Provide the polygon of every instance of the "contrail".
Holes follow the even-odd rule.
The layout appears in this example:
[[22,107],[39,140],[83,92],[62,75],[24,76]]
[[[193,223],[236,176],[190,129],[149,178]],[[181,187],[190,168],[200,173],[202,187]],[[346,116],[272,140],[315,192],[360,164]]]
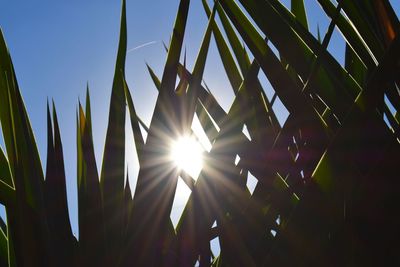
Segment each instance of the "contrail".
[[127,53],[131,52],[138,49],[151,45],[157,43],[157,41],[152,41],[145,43],[135,47],[128,50]]

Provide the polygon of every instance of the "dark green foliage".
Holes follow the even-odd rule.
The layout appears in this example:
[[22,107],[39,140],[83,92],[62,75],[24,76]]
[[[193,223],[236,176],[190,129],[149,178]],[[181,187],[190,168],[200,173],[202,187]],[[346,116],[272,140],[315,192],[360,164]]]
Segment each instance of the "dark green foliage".
[[[400,96],[399,92],[400,62],[399,22],[388,0],[377,1],[339,1],[335,4],[328,0],[317,0],[331,21],[326,33],[315,38],[308,30],[307,12],[303,1],[292,0],[290,11],[277,0],[222,0],[214,2],[213,10],[203,1],[205,14],[209,20],[192,72],[180,60],[190,1],[182,0],[179,7],[162,79],[148,66],[149,73],[159,93],[150,127],[146,126],[136,113],[131,94],[125,79],[126,27],[125,0],[122,5],[120,38],[111,97],[109,119],[101,171],[97,172],[93,143],[89,89],[87,93],[85,112],[80,103],[77,112],[77,169],[79,241],[72,235],[68,213],[62,145],[55,107],[48,108],[48,146],[46,171],[44,175],[30,124],[17,83],[10,56],[2,34],[0,38],[0,119],[7,153],[0,149],[0,202],[6,206],[7,222],[0,221],[0,266],[193,266],[198,261],[201,266],[318,266],[399,265],[400,216],[397,201],[400,191],[397,166],[400,155]],[[170,142],[180,136],[192,133],[191,125],[195,113],[212,145],[211,151],[205,153],[204,167],[197,180],[175,167],[167,155]],[[222,63],[235,96],[234,101],[228,113],[220,106],[208,88],[202,82],[210,42],[213,35]],[[140,167],[135,193],[131,193],[128,175],[125,171],[125,120],[126,106],[129,112]],[[171,222],[170,215],[179,176],[192,191],[176,230]],[[327,50],[335,26],[340,30],[346,41],[345,66],[341,66]],[[290,113],[284,125],[279,124],[273,105],[278,96]],[[270,100],[265,93],[265,86],[257,77],[261,71],[268,79],[275,93]],[[209,240],[219,237],[221,255],[212,255]],[[246,186],[250,173],[256,177],[257,184],[252,194]],[[241,131],[245,124],[251,139]],[[146,141],[142,136],[141,127],[148,133]],[[273,52],[270,43],[278,50],[278,55]],[[214,19],[218,15],[222,26]],[[388,100],[395,110],[390,110]],[[235,164],[237,154],[241,159]]]

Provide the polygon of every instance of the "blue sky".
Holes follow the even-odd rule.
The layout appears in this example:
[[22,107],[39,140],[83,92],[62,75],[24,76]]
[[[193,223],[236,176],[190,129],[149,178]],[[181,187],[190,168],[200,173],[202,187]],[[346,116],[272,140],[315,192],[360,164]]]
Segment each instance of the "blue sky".
[[[73,231],[77,235],[76,171],[75,116],[78,99],[84,102],[86,85],[88,82],[91,95],[96,158],[100,167],[103,150],[113,74],[114,70],[119,31],[120,9],[121,4],[119,0],[89,0],[85,1],[71,0],[52,1],[48,0],[28,1],[0,0],[0,24],[9,47],[19,83],[36,137],[44,169],[46,150],[46,102],[48,98],[55,101],[59,118],[66,165],[68,200]],[[179,1],[175,0],[167,0],[137,1],[127,0],[128,50],[150,42],[151,44],[129,52],[127,56],[126,75],[138,112],[145,122],[149,124],[157,93],[144,66],[147,61],[160,76],[166,56],[161,41],[168,43]],[[227,110],[233,100],[233,94],[228,84],[214,44],[212,44],[204,77],[207,83],[223,107]],[[196,56],[207,22],[200,0],[192,1],[184,44],[187,49],[188,66],[191,67]],[[315,35],[318,24],[323,35],[329,22],[315,0],[306,0],[310,29]],[[339,62],[343,62],[344,42],[337,31],[329,48],[337,57]],[[129,152],[127,156],[129,161],[129,172],[132,177],[131,185],[134,187],[137,170],[135,155]],[[276,111],[284,117],[284,108],[276,106]],[[400,7],[399,1],[392,1],[398,14]],[[127,141],[129,151],[134,150],[132,141]],[[0,145],[3,146],[2,136],[0,138]],[[283,1],[287,6],[290,1]]]

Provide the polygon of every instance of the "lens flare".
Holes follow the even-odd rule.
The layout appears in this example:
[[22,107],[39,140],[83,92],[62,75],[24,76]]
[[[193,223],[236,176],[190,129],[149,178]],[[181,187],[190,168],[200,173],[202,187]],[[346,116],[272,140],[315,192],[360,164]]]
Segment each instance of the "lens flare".
[[171,158],[175,163],[177,168],[182,169],[195,179],[197,178],[203,166],[203,159],[202,155],[204,150],[200,144],[195,138],[188,136],[184,136],[173,142],[171,149]]

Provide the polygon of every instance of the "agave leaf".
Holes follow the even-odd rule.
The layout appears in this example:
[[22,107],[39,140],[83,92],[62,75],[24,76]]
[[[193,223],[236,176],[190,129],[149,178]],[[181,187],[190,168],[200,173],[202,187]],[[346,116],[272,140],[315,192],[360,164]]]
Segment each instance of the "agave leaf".
[[79,125],[78,146],[81,154],[82,175],[78,189],[78,198],[79,236],[80,234],[79,243],[80,250],[79,261],[82,266],[93,262],[100,266],[105,266],[106,259],[105,250],[105,240],[103,212],[103,207],[100,186],[95,159],[93,146],[93,142],[88,129],[92,129],[87,123],[83,109],[81,105],[79,105]]
[[[254,244],[255,240],[259,239],[260,232],[254,231],[255,225],[249,225],[245,218],[247,216],[242,213],[250,206],[244,207],[251,204],[248,200],[248,192],[245,188],[245,183],[244,172],[238,173],[232,176],[230,182],[226,181],[216,186],[217,195],[222,196],[230,195],[232,197],[225,199],[223,198],[218,201],[224,203],[220,207],[220,212],[217,212],[217,221],[221,231],[220,240],[221,246],[221,250],[224,254],[224,259],[228,265],[236,264],[234,262],[240,262],[240,265],[246,264],[250,266],[257,265],[256,258],[253,253],[250,246],[245,246],[246,242]],[[247,89],[257,78],[258,68],[258,64],[253,63],[246,78],[243,83],[236,98],[227,116],[237,117],[242,122],[237,122],[239,127],[227,124],[225,129],[221,129],[222,133],[227,130],[232,132],[226,136],[221,133],[214,146],[216,155],[222,154],[226,157],[232,152],[228,149],[220,147],[219,141],[222,144],[229,142],[229,146],[236,147],[239,151],[245,147],[249,148],[252,146],[244,145],[248,142],[241,141],[234,132],[241,129],[240,127],[246,120],[246,116],[238,116],[238,112],[242,111],[242,105],[243,101],[238,100]],[[221,215],[221,211],[226,212],[230,216]],[[231,173],[232,167],[224,169]],[[254,168],[255,166],[248,165],[245,167]],[[240,162],[246,159],[244,155]],[[262,244],[257,243],[256,248]],[[239,250],[241,256],[237,257]],[[226,172],[224,176],[230,176]],[[254,211],[253,215],[258,212]],[[228,140],[224,140],[226,137]],[[231,141],[236,140],[236,142]],[[221,163],[216,164],[221,165]]]
[[[319,54],[321,67],[318,70],[314,84],[319,86],[313,89],[319,94],[321,94],[323,99],[337,115],[340,119],[344,117],[355,98],[361,89],[358,85],[343,69],[339,64],[326,50],[322,49],[318,42],[304,27],[300,27],[295,19],[279,1],[261,2],[257,0],[242,3],[248,11],[252,14],[253,18],[261,29],[275,45],[292,67],[294,67],[304,81],[310,73],[311,63],[314,59],[314,55]],[[265,14],[261,15],[259,11],[265,9],[270,13],[268,16]],[[267,25],[279,25],[280,29],[277,27],[270,27]],[[285,35],[279,34],[284,31]],[[341,101],[336,101],[336,99],[341,99]],[[259,5],[259,9],[255,7]]]
[[[222,123],[224,116],[225,118],[226,113],[223,109],[218,103],[215,98],[210,91],[202,86],[200,88],[198,97],[201,104],[196,106],[196,112],[204,129],[211,143],[213,142],[215,134],[218,130],[214,126],[212,122],[206,114],[208,114],[218,123],[216,124]],[[181,79],[188,79],[190,83],[192,75],[182,64],[178,64],[178,74]],[[150,67],[150,74],[157,88],[158,88],[159,80]],[[165,49],[168,53],[168,49],[166,46]]]
[[[332,141],[312,174],[313,180],[307,187],[306,193],[293,214],[276,248],[275,255],[283,247],[291,249],[291,253],[296,253],[290,257],[297,263],[305,259],[318,265],[326,260],[319,248],[326,245],[327,251],[336,246],[340,248],[332,259],[336,265],[340,265],[348,261],[348,256],[354,250],[350,240],[368,238],[374,239],[374,244],[378,244],[384,240],[389,240],[393,234],[398,235],[398,232],[388,231],[383,230],[379,232],[375,229],[385,229],[389,224],[394,226],[400,222],[393,216],[390,201],[396,194],[392,188],[396,182],[391,179],[397,168],[395,162],[383,160],[387,158],[394,158],[398,153],[398,149],[392,149],[397,145],[394,137],[388,130],[376,111],[376,107],[380,100],[378,96],[382,94],[382,84],[391,83],[398,73],[393,67],[400,58],[399,49],[400,38],[397,37],[388,51],[384,59],[375,71],[364,90],[357,99],[338,133]],[[374,256],[369,258],[369,263],[373,260],[379,261],[384,254],[390,262],[394,254],[385,252],[377,245],[365,247],[359,247],[359,256],[374,252]],[[320,256],[315,259],[315,254],[309,255],[302,253],[291,240],[302,240],[302,246],[312,247]],[[312,224],[301,216],[306,212],[315,214]],[[347,235],[344,229],[355,229],[362,226],[364,228],[353,235]],[[351,260],[356,264],[365,263],[365,257],[356,257]],[[373,220],[369,214],[382,218],[390,218],[386,222]],[[309,238],[311,233],[322,237],[317,242]],[[368,129],[374,129],[374,135],[364,135]],[[323,236],[328,232],[332,233],[329,238],[333,243]],[[362,158],[366,153],[370,154],[367,160]],[[328,206],[331,211],[328,215],[325,211]],[[279,264],[288,264],[283,261],[278,261]],[[380,176],[379,183],[375,176]],[[353,143],[349,147],[349,139]]]
[[174,91],[176,78],[177,74],[177,69],[181,52],[183,39],[184,36],[188,11],[190,1],[180,1],[178,13],[175,21],[173,33],[168,51],[167,59],[165,65],[160,87],[161,91],[165,90],[171,93]]
[[0,149],[0,201],[3,205],[10,206],[15,205],[15,190],[13,187],[13,183],[10,172],[9,165],[8,161],[1,148]]
[[215,139],[218,135],[218,131],[213,122],[212,119],[201,102],[197,105],[196,109],[196,113],[198,117],[200,123],[211,144],[213,143]]
[[384,49],[388,47],[396,32],[399,26],[398,20],[394,18],[394,13],[390,6],[387,0],[374,3],[370,2],[361,4],[353,2],[343,1],[343,8],[345,12],[366,42],[367,42],[378,61],[383,57]]
[[[40,210],[43,206],[42,184],[44,179],[39,156],[36,144],[30,124],[26,112],[22,98],[20,94],[10,56],[4,40],[3,35],[1,31],[0,42],[0,67],[1,71],[0,80],[0,95],[4,104],[1,105],[0,118],[9,161],[12,176],[16,177],[14,174],[17,159],[19,164],[24,167],[23,182],[26,192],[27,199],[30,205]],[[28,178],[30,175],[33,179]]]
[[387,88],[386,92],[385,92],[392,105],[394,106],[397,111],[400,111],[400,93],[396,87],[395,83]]
[[382,102],[385,88],[381,85],[384,84],[392,85],[396,81],[399,74],[399,68],[395,66],[397,66],[400,55],[400,35],[397,35],[386,52],[384,57],[369,79],[365,89],[361,93],[357,99],[355,103],[361,111],[366,112],[372,110],[378,106]]
[[302,24],[304,28],[308,29],[307,13],[306,12],[303,0],[291,0],[291,9],[292,13],[296,16],[296,19]]
[[[8,263],[8,242],[7,238],[6,231],[4,231],[3,226],[0,230],[0,265],[3,266],[9,266]],[[0,221],[2,225],[6,225],[5,224],[2,218],[0,218]]]
[[314,60],[311,68],[310,73],[304,86],[302,91],[304,92],[308,92],[310,87],[312,87],[312,86],[315,81],[315,76],[318,70],[321,63],[320,57],[321,59],[321,57],[322,52],[327,50],[330,41],[334,30],[335,28],[337,18],[340,16],[341,6],[340,2],[335,10],[335,14],[332,19],[329,25],[326,33],[321,44],[321,47],[317,51],[315,55],[316,56],[316,60]]
[[12,179],[10,171],[9,163],[1,147],[0,149],[0,178],[3,182],[7,184],[11,187],[14,187],[13,179]]
[[[196,107],[197,101],[197,96],[199,92],[201,86],[201,82],[205,65],[208,49],[211,36],[211,30],[213,19],[214,19],[215,9],[214,9],[212,14],[211,14],[204,38],[194,66],[193,75],[192,75],[189,83],[189,87],[187,91],[187,95],[183,100],[187,103],[184,103],[182,111],[185,116],[183,117],[184,129],[190,127],[194,112]],[[182,178],[193,188],[193,179],[190,181],[185,173],[181,173]],[[181,71],[181,75],[185,76],[186,71],[183,74]],[[184,63],[183,69],[186,70],[185,65]],[[208,257],[203,255],[203,259]],[[188,103],[188,106],[185,105]]]
[[188,173],[183,170],[181,170],[180,176],[182,179],[191,190],[193,190],[194,186],[195,186],[195,182],[194,178],[189,175]]
[[[347,15],[365,41],[366,40],[374,55],[378,59],[382,58],[383,52],[383,48],[378,36],[374,32],[371,26],[369,19],[366,21],[363,13],[368,13],[358,9],[359,7],[354,3],[347,3],[347,1],[343,1],[343,8]],[[369,2],[367,5],[371,5]]]
[[131,125],[133,131],[135,143],[136,150],[138,157],[139,162],[140,166],[143,161],[143,157],[144,141],[142,134],[140,130],[139,121],[139,119],[136,113],[132,99],[128,86],[125,80],[124,79],[125,89],[125,93],[128,105],[130,115]]
[[217,267],[222,266],[221,261],[221,256],[222,252],[221,251],[220,255],[214,258],[212,263],[211,266],[213,267]]
[[231,1],[221,1],[221,4],[230,16],[233,23],[234,24],[252,52],[267,76],[273,87],[277,92],[282,101],[289,111],[292,112],[302,110],[308,105],[300,104],[298,99],[305,100],[301,103],[306,103],[306,101],[300,93],[301,82],[299,81],[294,82],[288,75],[279,61],[265,42],[238,7],[236,4]]
[[[206,111],[210,113],[217,123],[217,124],[222,123],[224,117],[226,113],[216,100],[214,96],[205,88],[203,86],[199,87],[201,88],[198,93],[198,98],[200,101],[204,106]],[[186,69],[185,69],[183,65],[180,65],[179,68],[181,73],[191,82],[192,76],[192,74]]]
[[[51,245],[50,248],[52,252],[49,260],[55,265],[66,266],[73,264],[74,254],[74,245],[75,240],[72,234],[68,212],[65,175],[63,153],[58,123],[54,101],[53,103],[54,139],[53,136],[53,126],[51,120],[49,108],[47,104],[48,134],[48,145],[46,174],[45,187],[45,193],[47,220],[48,226],[51,233],[50,238]],[[64,248],[56,250],[55,247]]]
[[321,36],[319,24],[317,24],[317,39],[319,43],[322,43],[322,40]]
[[[16,207],[13,209],[8,209],[8,216],[12,222],[10,225],[10,235],[13,239],[15,258],[18,264],[23,264],[24,258],[29,260],[34,265],[43,265],[47,256],[46,243],[48,236],[48,230],[46,224],[46,216],[44,208],[43,195],[43,183],[44,181],[42,168],[36,144],[33,133],[16,80],[16,78],[9,53],[4,40],[3,34],[1,32],[0,37],[0,98],[3,102],[0,108],[0,119],[2,126],[4,141],[6,145],[10,169],[14,182],[16,192]],[[23,229],[27,233],[23,235],[19,233]]]
[[394,116],[397,122],[400,123],[400,112],[396,112]]
[[[359,33],[357,28],[345,17],[341,14],[337,17],[336,22],[337,26],[340,30],[348,43],[356,53],[356,54],[368,68],[374,67],[376,64],[374,61],[374,57],[369,47],[372,44],[369,41],[366,43]],[[336,12],[336,8],[330,1],[324,0],[319,0],[319,3],[326,13],[326,14],[332,18],[334,17]]]
[[[127,231],[128,231],[128,228],[131,211],[133,203],[132,201],[132,197],[130,185],[129,180],[129,175],[128,171],[127,171],[125,187],[124,194],[124,208],[123,206],[125,218],[124,224],[126,228],[126,232]],[[127,232],[124,234],[130,234]]]
[[[246,92],[242,92],[246,95],[244,99],[250,103],[251,101],[252,107],[251,107],[243,102],[243,97],[239,98],[242,102],[242,106],[244,110],[249,110],[254,109],[254,115],[249,117],[246,123],[249,127],[250,135],[260,141],[259,134],[271,131],[265,129],[272,127],[272,131],[275,135],[279,127],[279,125],[275,115],[272,111],[272,108],[258,79],[254,79],[253,85],[248,88],[244,87]],[[226,43],[216,23],[214,23],[213,28],[214,34],[219,52],[226,72],[231,79],[230,79],[232,87],[236,95],[243,78],[242,79],[231,54],[230,53]],[[234,52],[237,57],[244,57],[241,61],[246,62],[246,67],[240,71],[247,72],[250,66],[247,63],[248,60],[246,56],[238,51]],[[221,8],[219,12],[225,20],[224,27],[231,31],[231,26],[228,22],[226,17]],[[209,9],[207,3],[203,1],[204,8],[207,14],[209,13]],[[274,138],[267,133],[267,137],[265,139],[273,140]],[[235,41],[236,38],[231,37],[230,40]],[[232,45],[232,47],[237,47],[237,45]]]
[[[243,78],[238,70],[235,62],[225,41],[223,40],[223,36],[214,20],[213,23],[213,31],[216,42],[218,49],[220,57],[221,56],[224,67],[229,80],[231,84],[233,90],[236,95]],[[206,0],[202,0],[203,6],[206,13],[209,18],[211,15],[211,11],[208,5]]]
[[185,116],[184,119],[185,119],[186,127],[190,129],[192,122],[194,113],[196,108],[197,100],[199,93],[203,76],[204,71],[212,33],[212,27],[214,20],[216,10],[216,6],[215,6],[210,16],[208,23],[201,45],[200,49],[197,56],[188,89],[186,99],[184,99],[184,108],[182,111]]
[[[213,143],[215,139],[218,135],[218,130],[214,124],[214,120],[216,125],[220,128],[224,124],[228,122],[229,120],[226,115],[227,115],[223,108],[219,104],[216,100],[214,96],[206,89],[201,86],[201,90],[199,92],[199,103],[196,108],[196,111],[199,118],[201,124],[211,143]],[[185,74],[188,79],[191,80],[192,74],[181,65],[179,66]],[[243,133],[241,139],[243,140],[247,140]]]
[[[387,200],[395,195],[392,189],[393,183],[390,178],[395,168],[394,163],[386,160],[383,167],[379,163],[380,159],[394,152],[388,152],[388,148],[395,145],[394,139],[385,128],[383,121],[379,118],[375,112],[367,114],[361,114],[353,108],[352,111],[339,132],[324,155],[313,173],[313,180],[318,184],[318,188],[309,188],[306,194],[308,201],[302,203],[305,199],[300,202],[302,209],[293,214],[289,231],[303,233],[303,239],[307,246],[314,247],[308,237],[307,230],[295,229],[296,225],[307,226],[302,222],[301,216],[305,210],[314,207],[315,218],[313,223],[318,223],[318,228],[312,227],[312,229],[320,229],[321,234],[327,231],[334,233],[330,238],[334,240],[340,249],[334,259],[339,265],[346,260],[348,253],[353,250],[349,244],[351,238],[363,238],[368,237],[377,241],[382,240],[389,240],[388,237],[396,233],[383,231],[378,234],[375,229],[383,229],[379,223],[369,217],[370,212],[381,218],[391,218],[386,221],[394,224],[398,223],[398,219],[392,216],[390,210],[382,207],[389,207]],[[348,227],[360,227],[364,227],[362,231],[357,232],[354,236],[345,234],[342,230]],[[375,251],[377,259],[381,257],[380,247],[374,246],[366,248],[359,248],[365,253]],[[311,202],[319,202],[322,206],[329,205],[331,211],[328,218],[319,205],[318,211]],[[360,159],[361,155],[369,151],[375,151],[367,161]],[[375,168],[386,171],[379,173],[380,183],[377,182],[374,173]],[[365,131],[372,128],[376,130],[373,135],[365,136]],[[376,203],[367,209],[361,208],[369,203]],[[354,262],[358,264],[362,258],[355,257]],[[349,139],[353,140],[352,147],[347,144]],[[322,241],[317,245],[321,247],[321,242],[328,244],[328,240]],[[378,148],[375,142],[381,140]],[[346,158],[341,157],[345,152]],[[375,193],[371,197],[372,189]],[[358,217],[353,217],[355,212]]]
[[[304,1],[295,1],[291,0],[291,11],[296,18],[296,19],[302,26],[308,30],[308,28],[307,15],[305,10]],[[280,55],[282,64],[284,65],[290,74],[291,74],[294,78],[297,74],[293,68],[289,65],[283,56],[281,56]],[[318,30],[318,38],[320,37],[319,34],[319,27]]]
[[[265,33],[267,38],[277,47],[279,51],[298,72],[303,77],[308,76],[308,68],[305,64],[307,62],[311,62],[313,56],[311,51],[306,47],[302,39],[298,38],[294,30],[289,27],[289,25],[282,23],[283,18],[279,17],[278,11],[271,7],[270,1],[261,3],[254,1],[249,1],[242,4],[249,13],[250,15],[260,27],[263,32]],[[225,8],[228,3],[231,9],[238,9],[238,6],[232,1],[221,1],[221,3],[230,18],[228,10]],[[299,59],[300,56],[302,58],[302,62],[295,63],[290,60],[295,58]],[[265,12],[262,19],[260,13],[261,9]],[[291,14],[283,5],[282,8],[289,14]],[[268,22],[270,25],[274,25],[274,27],[265,27]],[[294,21],[298,23],[296,19],[292,17]],[[282,45],[284,41],[286,41],[286,45]],[[258,11],[254,9],[257,5]],[[285,31],[284,35],[280,34]],[[277,35],[279,31],[280,35]]]
[[[156,266],[161,264],[165,260],[164,255],[155,259],[154,254],[164,241],[168,233],[167,226],[170,220],[169,216],[171,209],[178,178],[177,171],[172,168],[171,163],[165,160],[168,152],[168,147],[170,138],[174,138],[181,130],[176,117],[181,114],[177,113],[178,101],[175,91],[175,83],[186,23],[190,0],[181,0],[179,6],[177,16],[175,22],[174,29],[162,78],[159,93],[147,138],[145,148],[145,159],[140,169],[134,196],[134,201],[130,223],[132,226],[133,232],[127,241],[127,250],[129,253],[125,258],[124,264],[130,264],[134,262],[139,265],[151,265]],[[145,218],[142,214],[146,214]]]
[[[47,156],[46,177],[46,184],[48,180],[49,179],[54,179],[54,163],[55,159],[54,154],[54,145],[53,128],[48,101],[47,104]],[[50,178],[48,177],[52,175],[53,177]]]
[[[187,204],[181,217],[177,227],[177,235],[179,247],[180,259],[180,264],[193,265],[198,254],[208,253],[204,249],[209,242],[208,238],[212,223],[215,219],[218,213],[218,209],[221,214],[226,210],[226,200],[222,197],[225,195],[230,195],[231,191],[227,194],[226,189],[224,193],[223,188],[237,188],[232,178],[239,174],[238,168],[232,168],[237,151],[230,148],[240,148],[248,139],[239,137],[243,135],[241,131],[244,117],[240,116],[240,106],[239,101],[235,100],[231,108],[207,159],[205,164],[206,168],[201,172]],[[257,68],[253,67],[249,77],[253,78],[257,76]],[[206,210],[206,206],[213,207],[212,210]],[[223,217],[220,216],[216,218],[222,221]],[[242,251],[243,255],[247,255],[245,251]],[[233,119],[234,116],[238,116],[238,119]],[[217,173],[219,178],[214,177]]]
[[399,124],[396,120],[392,113],[390,111],[387,105],[385,104],[383,107],[383,112],[385,113],[386,117],[389,122],[390,125],[393,131],[397,138],[400,138],[400,129]]
[[80,120],[80,113],[79,109],[80,103],[79,105],[76,114],[76,129],[77,129],[76,133],[77,139],[76,144],[77,144],[76,148],[77,154],[77,179],[78,199],[78,204],[81,202],[79,197],[79,193],[81,189],[83,189],[86,184],[85,175],[84,177],[85,167],[83,158],[82,145],[82,138],[81,133],[83,132],[84,126],[84,120]]
[[[218,135],[218,132],[215,127],[213,121],[212,123],[211,118],[217,121],[219,126],[223,127],[224,124],[229,125],[234,125],[227,116],[225,112],[219,105],[213,97],[212,94],[208,93],[206,89],[202,89],[199,98],[202,109],[197,113],[199,117],[200,122],[206,133],[211,143],[214,143],[214,141]],[[242,144],[247,144],[243,147],[250,147],[252,146],[242,132],[238,138]],[[239,151],[240,157],[244,159],[248,157],[244,151]],[[243,85],[242,92],[239,97],[243,98],[243,92],[247,91],[246,86]],[[252,88],[254,80],[250,82],[248,82],[249,86],[247,87]],[[191,75],[186,69],[186,75],[190,80]],[[238,99],[235,100],[234,105],[238,105]],[[258,65],[253,63],[255,70],[256,70]],[[253,162],[250,160],[246,160],[248,163]],[[243,100],[239,100],[239,102],[243,102]],[[253,146],[260,148],[259,144],[258,146]],[[203,102],[207,104],[204,106]],[[202,116],[208,116],[205,118]],[[270,141],[269,139],[264,141]],[[181,67],[183,69],[182,64]],[[198,107],[199,110],[199,104]]]
[[[246,229],[253,229],[254,225],[250,226],[243,212],[247,209],[248,197],[249,196],[245,186],[245,179],[246,171],[239,172],[240,168],[237,168],[237,173],[231,176],[229,180],[224,182],[222,187],[218,185],[218,194],[228,196],[228,197],[219,198],[220,203],[218,206],[221,211],[217,211],[217,221],[219,232],[219,239],[221,247],[221,252],[224,256],[227,265],[231,265],[235,262],[239,263],[239,265],[245,264],[249,266],[255,266],[255,261],[251,252],[251,247],[248,242],[252,243],[254,244],[259,237],[250,234]],[[224,171],[232,173],[233,165],[231,168],[228,168]],[[238,256],[238,251],[241,251],[240,256]],[[223,176],[228,177],[227,173]]]
[[[218,135],[218,131],[215,126],[210,117],[210,116],[203,105],[200,100],[196,106],[196,113],[203,128],[207,136],[211,143],[213,143],[214,139]],[[218,110],[218,114],[225,113],[213,97],[208,92],[203,86],[200,86],[200,91],[201,99],[209,99],[209,103],[212,101],[214,108],[211,110]],[[180,63],[178,70],[178,74],[180,78],[184,77],[190,81],[191,79],[191,73]],[[148,66],[148,69],[157,89],[159,90],[159,86],[160,82],[158,78],[150,66]],[[209,97],[206,96],[209,95]]]
[[345,65],[346,69],[349,73],[360,85],[364,85],[366,81],[367,74],[367,70],[364,65],[358,57],[354,51],[352,47],[347,44],[346,44]]
[[15,189],[11,187],[6,183],[1,180],[0,181],[0,202],[2,205],[9,206],[15,205],[16,197]]
[[[299,34],[300,36],[311,50],[318,58],[318,64],[324,67],[318,70],[318,74],[315,78],[315,84],[322,88],[327,88],[323,86],[329,79],[331,84],[335,84],[337,92],[337,95],[342,97],[342,100],[348,96],[355,98],[362,88],[351,79],[330,53],[326,50],[335,25],[340,17],[341,3],[337,6],[332,18],[328,31],[325,37],[325,43],[318,44],[320,43],[312,36],[312,34],[297,25],[294,21],[290,13],[277,1],[271,1],[271,3],[279,12],[289,24],[292,27],[296,30],[296,34]],[[330,97],[326,97],[325,101],[332,105]],[[316,88],[320,94],[327,93],[323,90]],[[311,65],[311,73],[315,67]]]
[[242,73],[242,77],[246,75],[250,66],[250,62],[249,57],[246,52],[244,47],[240,41],[233,28],[229,22],[227,17],[221,8],[219,4],[218,4],[217,8],[218,14],[221,20],[222,24],[227,36],[229,42],[234,52],[239,65],[240,69]]
[[103,156],[103,160],[100,179],[103,202],[105,229],[107,244],[107,253],[108,257],[107,264],[111,264],[117,256],[122,245],[123,233],[123,217],[120,211],[123,203],[124,181],[125,151],[125,119],[126,107],[124,74],[125,72],[125,62],[127,46],[126,9],[126,0],[122,1],[121,21],[119,43],[115,70],[111,95],[109,116],[108,125]]
[[[7,149],[7,152],[10,163],[10,165],[14,166],[14,161],[16,157],[15,145],[13,143],[13,134],[12,117],[9,100],[9,90],[12,72],[8,50],[4,38],[2,30],[0,33],[0,44],[1,66],[0,85],[1,90],[0,90],[2,102],[3,103],[0,107],[1,115],[0,119],[4,138],[4,142]],[[14,171],[12,167],[11,169],[12,173]]]
[[159,79],[151,67],[147,64],[146,63],[147,68],[152,79],[155,85],[157,90],[159,91],[161,86],[161,83]]
[[89,85],[87,85],[86,95],[85,112],[85,116],[86,130],[88,131],[89,135],[90,138],[93,139],[92,130],[91,112],[90,96],[89,89]]
[[9,267],[13,267],[17,266],[16,263],[16,253],[15,251],[13,238],[15,237],[12,232],[15,231],[11,228],[13,228],[11,224],[14,222],[15,222],[15,217],[13,218],[14,215],[12,211],[10,210],[11,208],[6,207],[7,221],[7,231],[8,251],[8,255]]
[[4,235],[6,238],[7,236],[7,226],[3,219],[3,218],[0,217],[0,229]]
[[[54,147],[55,171],[54,176],[46,177],[46,182],[51,183],[53,182],[55,184],[49,185],[51,193],[57,192],[58,196],[57,196],[59,203],[58,212],[58,219],[60,219],[62,226],[57,227],[58,231],[62,232],[67,237],[72,235],[68,213],[67,199],[65,170],[64,166],[63,151],[56,109],[53,101],[53,110],[54,132]],[[56,201],[54,198],[50,198],[55,202]]]
[[382,36],[385,41],[386,48],[388,47],[395,37],[399,32],[400,22],[389,1],[382,1],[378,2],[373,2],[373,9],[375,12],[378,22],[378,30],[380,30]]
[[[301,81],[297,79],[293,81],[291,76],[288,74],[274,54],[264,41],[250,22],[235,3],[229,0],[225,0],[220,2],[231,18],[233,23],[246,42],[252,52],[277,93],[285,106],[290,113],[295,112],[305,117],[313,118],[317,120],[321,121],[322,127],[327,128],[320,117],[315,111],[312,104],[307,96],[300,93],[303,86]],[[337,117],[340,118],[346,114],[351,103],[351,99],[346,92],[341,91],[338,87],[333,87],[327,76],[320,67],[316,75],[318,79],[314,84],[318,84],[320,88],[324,90],[317,93],[323,93],[326,97],[323,98],[329,105],[332,110],[336,111]],[[339,101],[334,101],[337,96],[345,94],[339,104]],[[301,44],[301,40],[295,40],[300,45],[299,50],[303,51],[304,44]],[[303,56],[302,62],[307,62]],[[266,19],[264,15],[260,20]],[[292,62],[288,59],[290,64],[296,64]],[[323,49],[319,51],[323,54]],[[298,27],[300,30],[305,28]],[[290,53],[284,57],[289,56]],[[344,71],[340,68],[341,72]],[[245,6],[250,3],[246,3]]]
[[[219,52],[226,72],[230,78],[231,85],[236,95],[243,79],[238,71],[228,47],[216,23],[214,23],[213,30]],[[238,62],[241,62],[240,67],[242,73],[248,73],[250,66],[250,62],[248,56],[233,30],[233,29],[221,7],[218,4],[217,9],[221,18],[225,30],[228,36],[229,41],[234,50],[234,53]],[[257,107],[266,105],[265,109],[271,111],[272,108],[259,81],[255,81],[253,85],[255,89],[251,95],[257,103],[253,104]],[[279,124],[274,113],[269,111],[268,117],[270,116],[274,128],[279,128]],[[203,1],[204,8],[208,16],[210,12],[206,1]],[[254,135],[255,131],[250,128],[251,134]]]

